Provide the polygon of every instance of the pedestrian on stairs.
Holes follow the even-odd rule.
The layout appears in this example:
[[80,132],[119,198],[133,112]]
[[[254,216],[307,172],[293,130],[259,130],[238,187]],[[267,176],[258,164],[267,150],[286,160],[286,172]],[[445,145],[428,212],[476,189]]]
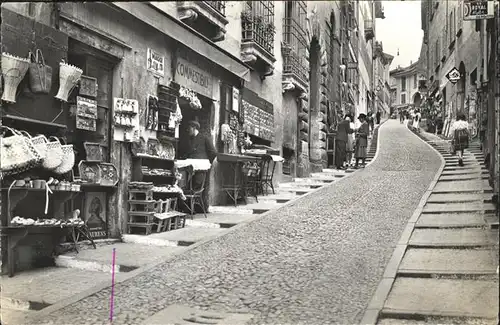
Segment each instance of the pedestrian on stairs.
[[355,156],[356,161],[354,169],[359,167],[359,162],[361,159],[362,165],[361,167],[364,167],[367,154],[368,136],[370,132],[368,123],[367,123],[365,114],[361,113],[358,117],[358,119],[361,123],[361,124],[357,131],[356,135]]
[[457,153],[459,158],[459,166],[464,166],[463,161],[464,149],[467,149],[469,145],[469,136],[470,134],[468,129],[470,124],[466,121],[466,117],[464,113],[457,113],[457,119],[452,125],[450,134],[452,135],[452,149],[453,153]]
[[354,122],[354,118],[350,113],[349,115],[350,125],[350,129],[354,132],[348,134],[347,151],[346,161],[347,163],[347,167],[351,167],[352,166],[352,162],[354,155],[355,142],[354,131],[356,129]]

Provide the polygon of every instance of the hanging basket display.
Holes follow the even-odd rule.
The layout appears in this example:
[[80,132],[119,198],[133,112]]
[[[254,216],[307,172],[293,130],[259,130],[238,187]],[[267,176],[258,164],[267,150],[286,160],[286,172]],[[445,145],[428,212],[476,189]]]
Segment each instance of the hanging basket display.
[[59,82],[60,84],[58,92],[55,98],[60,100],[66,102],[71,92],[76,85],[80,78],[83,72],[83,70],[75,66],[68,64],[64,62],[60,62]]
[[13,56],[7,53],[2,53],[1,62],[1,68],[4,81],[4,87],[2,96],[2,100],[8,102],[12,103],[16,103],[16,94],[18,86],[25,76],[28,70],[30,62],[28,59]]
[[35,59],[30,52],[30,60],[34,59],[34,62],[31,62],[29,68],[29,76],[30,88],[33,93],[47,94],[50,92],[52,83],[52,67],[45,64],[44,58],[42,53],[40,49],[37,49]]

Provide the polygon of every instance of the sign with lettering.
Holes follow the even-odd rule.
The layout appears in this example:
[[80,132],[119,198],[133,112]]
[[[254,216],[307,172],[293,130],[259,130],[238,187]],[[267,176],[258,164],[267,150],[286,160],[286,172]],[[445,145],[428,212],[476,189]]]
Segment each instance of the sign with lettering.
[[152,49],[148,48],[147,53],[147,70],[152,71],[152,72],[161,76],[165,76],[164,75],[165,60],[164,57],[157,53],[152,50]]
[[177,52],[177,60],[175,78],[176,82],[200,94],[209,98],[213,98],[213,76],[205,70],[200,61],[195,59],[195,58],[187,53],[187,51],[179,50]]
[[464,7],[463,20],[472,20],[487,19],[494,18],[494,1],[480,0],[465,0]]
[[454,67],[454,68],[450,70],[446,76],[448,79],[448,80],[454,84],[455,84],[460,80],[461,76],[459,71]]
[[77,111],[77,116],[80,116],[89,118],[93,119],[97,119],[97,101],[89,99],[79,96],[78,95],[76,99],[77,103],[76,107]]

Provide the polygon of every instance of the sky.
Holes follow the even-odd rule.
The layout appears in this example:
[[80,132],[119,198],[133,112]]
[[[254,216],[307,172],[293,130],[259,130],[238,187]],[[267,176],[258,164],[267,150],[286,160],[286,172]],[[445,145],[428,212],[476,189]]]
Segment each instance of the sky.
[[[391,65],[391,69],[397,68],[398,64],[402,67],[410,65],[410,62],[416,62],[420,54],[421,45],[423,36],[420,17],[421,16],[420,1],[417,0],[405,1],[392,0],[394,1],[382,1],[386,19],[377,19],[376,24],[376,39],[382,42],[384,52],[394,56],[394,59]],[[399,48],[399,56],[396,55]]]

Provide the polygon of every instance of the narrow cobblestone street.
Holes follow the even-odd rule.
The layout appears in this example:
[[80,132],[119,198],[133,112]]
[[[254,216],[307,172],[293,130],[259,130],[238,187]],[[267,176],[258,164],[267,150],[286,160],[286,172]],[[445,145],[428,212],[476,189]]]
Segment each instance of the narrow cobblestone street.
[[[379,153],[373,164],[349,177],[319,191],[316,195],[297,200],[294,204],[282,208],[247,226],[182,255],[175,259],[115,287],[114,324],[138,324],[170,305],[177,304],[217,311],[248,313],[254,315],[249,324],[297,324],[358,323],[379,281],[401,233],[441,163],[440,156],[398,122],[390,120],[381,127]],[[39,324],[103,324],[108,322],[110,289],[106,289],[39,320]]]

